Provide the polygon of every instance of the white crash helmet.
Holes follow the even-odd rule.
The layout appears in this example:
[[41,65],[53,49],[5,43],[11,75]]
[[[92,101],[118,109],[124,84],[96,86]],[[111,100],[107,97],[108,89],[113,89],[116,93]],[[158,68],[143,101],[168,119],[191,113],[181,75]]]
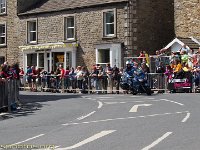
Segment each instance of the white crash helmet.
[[131,62],[130,61],[126,61],[126,65],[130,64],[131,66]]

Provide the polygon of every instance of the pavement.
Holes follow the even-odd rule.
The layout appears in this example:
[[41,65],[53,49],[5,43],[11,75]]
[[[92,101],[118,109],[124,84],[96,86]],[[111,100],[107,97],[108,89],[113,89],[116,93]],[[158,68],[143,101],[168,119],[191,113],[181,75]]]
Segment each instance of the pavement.
[[20,97],[22,105],[22,108],[14,113],[4,115],[8,117],[0,121],[0,135],[4,135],[0,139],[0,148],[4,149],[8,148],[16,149],[20,147],[26,149],[29,147],[40,149],[52,149],[69,150],[73,149],[80,150],[149,150],[200,150],[200,120],[199,116],[200,112],[200,97],[198,93],[162,94],[156,94],[151,96],[141,95],[136,96],[129,94],[98,95],[55,93],[38,93],[22,92]]

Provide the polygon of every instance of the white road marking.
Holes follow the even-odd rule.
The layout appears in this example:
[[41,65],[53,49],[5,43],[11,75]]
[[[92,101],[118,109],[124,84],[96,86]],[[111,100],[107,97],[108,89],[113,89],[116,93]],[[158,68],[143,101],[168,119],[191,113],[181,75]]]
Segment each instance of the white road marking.
[[103,104],[102,102],[98,101],[99,104],[98,109],[102,108]]
[[97,111],[94,111],[84,116],[82,116],[76,119],[78,120],[82,120],[90,116],[96,112]]
[[27,141],[31,141],[32,140],[40,137],[45,135],[46,134],[41,134],[33,137],[20,142],[18,142],[14,144],[10,145],[11,146],[16,145],[27,142]]
[[182,121],[183,123],[187,121],[189,118],[191,114],[188,112],[186,116]]
[[154,98],[146,98],[149,99],[156,99]]
[[58,148],[58,150],[69,150],[80,147],[86,144],[96,140],[107,135],[112,133],[116,131],[117,130],[110,130],[106,131],[103,131],[92,136],[74,145],[69,147],[63,148]]
[[166,138],[173,133],[171,132],[167,132],[167,133],[163,135],[163,136],[159,138],[151,144],[148,146],[142,149],[143,150],[148,150],[154,147]]
[[179,103],[175,101],[164,99],[159,99],[161,100],[173,103],[183,106],[185,105],[181,103]]
[[160,102],[165,100],[149,100],[145,101],[134,101],[120,102],[103,102],[108,105],[115,104],[120,104],[133,103],[139,103],[152,102]]
[[115,97],[97,97],[100,99],[110,99]]
[[173,115],[177,114],[181,114],[188,113],[188,111],[183,111],[185,112],[181,112],[169,113],[159,114],[155,114],[143,116],[128,117],[124,118],[117,118],[111,119],[99,120],[87,122],[75,123],[69,123],[61,124],[64,126],[74,125],[85,124],[93,123],[106,122],[110,121],[123,120],[135,119],[140,118],[154,117],[159,116]]
[[153,104],[142,104],[138,105],[135,105],[131,108],[129,112],[137,112],[138,108],[139,107],[143,106],[148,107],[146,106],[151,106]]
[[137,97],[142,98],[145,96],[129,96],[132,97],[139,98]]

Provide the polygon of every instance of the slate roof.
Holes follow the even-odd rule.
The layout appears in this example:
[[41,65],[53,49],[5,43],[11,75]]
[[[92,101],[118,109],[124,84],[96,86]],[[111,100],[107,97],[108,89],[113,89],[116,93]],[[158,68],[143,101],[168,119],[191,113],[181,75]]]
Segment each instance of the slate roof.
[[200,45],[200,41],[192,37],[186,38],[178,37],[176,38],[165,47],[165,49],[167,49],[173,45],[173,44],[178,42],[179,44],[183,46],[184,44],[190,48],[191,49],[195,50],[195,51],[199,49]]
[[41,0],[41,2],[36,5],[35,5],[30,8],[25,12],[19,14],[19,15],[30,14],[40,13],[49,12],[53,12],[65,10],[72,9],[87,7],[102,5],[107,4],[118,3],[123,2],[127,2],[130,0]]
[[177,38],[181,41],[186,45],[192,49],[198,49],[200,46],[200,44],[194,41],[190,38],[179,38],[181,37]]

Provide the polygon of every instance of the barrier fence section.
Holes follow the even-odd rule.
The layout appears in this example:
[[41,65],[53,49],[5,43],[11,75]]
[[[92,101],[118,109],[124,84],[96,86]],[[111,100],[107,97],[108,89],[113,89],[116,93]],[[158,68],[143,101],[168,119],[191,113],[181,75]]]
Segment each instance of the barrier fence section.
[[168,84],[166,76],[162,73],[149,73],[147,76],[147,80],[148,84],[153,91],[161,91],[162,93],[167,92],[167,84]]
[[0,79],[0,112],[6,111],[10,111],[9,112],[16,109],[19,96],[19,87],[18,82],[19,84],[18,80],[2,79]]
[[[105,93],[103,94],[110,93],[123,93],[127,91],[120,88],[121,77],[123,76],[118,76],[120,77],[114,79],[114,78],[109,79],[108,76],[105,75],[100,78],[89,76],[84,77],[82,80],[78,80],[75,78],[72,79],[68,77],[70,76],[66,76],[62,79],[56,77],[58,76],[52,75],[46,75],[36,79],[36,82],[32,82],[32,84],[31,85],[26,82],[21,83],[21,85],[20,89],[23,90],[37,91],[46,92],[60,92],[62,93],[67,92],[72,93],[76,93],[78,92],[91,94],[92,93]],[[147,82],[150,87],[153,91],[167,91],[167,84],[166,77],[164,74],[160,73],[151,73],[147,74]],[[23,79],[24,81],[24,77],[22,77]]]

